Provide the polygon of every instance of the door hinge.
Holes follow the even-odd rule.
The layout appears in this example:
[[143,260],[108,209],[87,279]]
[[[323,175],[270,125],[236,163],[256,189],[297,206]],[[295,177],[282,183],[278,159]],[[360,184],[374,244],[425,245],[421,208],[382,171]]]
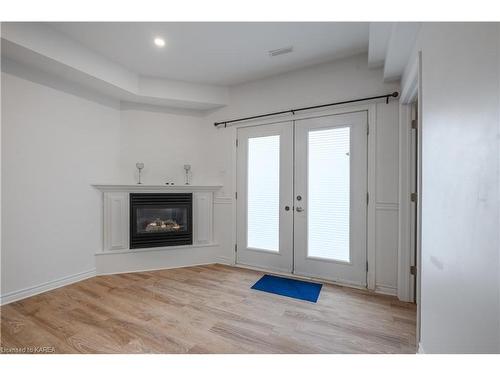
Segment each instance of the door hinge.
[[412,120],[411,121],[411,129],[417,129],[418,127],[418,120],[416,119]]
[[367,124],[367,135],[369,135],[369,124]]
[[416,202],[418,198],[418,194],[416,193],[412,193],[411,192],[410,197],[411,202]]
[[368,206],[369,203],[369,194],[367,191],[366,198],[366,202]]
[[235,244],[234,247],[235,252],[237,252],[237,244]]
[[238,147],[239,141],[238,143],[238,139],[236,139],[236,147]]
[[239,198],[238,197],[238,195],[236,191],[235,193],[235,199]]
[[369,265],[368,264],[368,260],[366,263],[366,272],[368,272]]
[[416,275],[416,270],[417,272],[416,266],[410,266],[410,274],[412,275]]

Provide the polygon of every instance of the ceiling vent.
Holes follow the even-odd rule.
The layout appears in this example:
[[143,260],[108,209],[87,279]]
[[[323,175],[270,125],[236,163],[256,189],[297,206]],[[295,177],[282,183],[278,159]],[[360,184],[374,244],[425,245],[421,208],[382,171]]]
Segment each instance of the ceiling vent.
[[269,56],[273,57],[276,56],[289,53],[293,51],[293,46],[289,46],[287,47],[286,47],[268,51],[269,55]]

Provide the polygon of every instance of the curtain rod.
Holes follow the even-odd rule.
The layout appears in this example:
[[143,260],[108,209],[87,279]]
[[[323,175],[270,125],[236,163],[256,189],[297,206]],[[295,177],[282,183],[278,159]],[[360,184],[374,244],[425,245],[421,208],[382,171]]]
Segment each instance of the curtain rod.
[[276,112],[259,115],[219,122],[215,122],[214,125],[216,127],[223,124],[225,128],[227,125],[232,123],[266,117],[290,113],[295,114],[296,112],[314,109],[332,106],[352,103],[356,102],[372,100],[384,98],[386,99],[386,103],[388,103],[390,97],[396,98],[400,95],[397,91],[390,94],[368,97],[337,102],[332,103],[300,108],[287,110]]

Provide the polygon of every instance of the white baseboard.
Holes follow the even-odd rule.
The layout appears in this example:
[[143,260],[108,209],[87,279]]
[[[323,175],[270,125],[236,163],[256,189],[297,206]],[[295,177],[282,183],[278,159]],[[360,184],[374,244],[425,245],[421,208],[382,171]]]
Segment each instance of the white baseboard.
[[36,285],[35,286],[11,292],[5,294],[0,297],[0,305],[4,305],[10,303],[46,292],[51,290],[81,281],[87,279],[96,275],[96,269],[91,269],[93,270],[86,271],[47,282]]
[[234,260],[234,258],[227,257],[221,256],[217,256],[215,259],[216,263],[226,265],[233,266],[235,265]]
[[380,285],[376,285],[375,288],[375,293],[382,294],[386,295],[397,296],[397,288],[392,286]]
[[422,342],[419,342],[418,347],[417,355],[418,354],[425,354],[425,352],[421,343]]
[[139,269],[130,270],[130,271],[126,270],[106,273],[104,272],[100,272],[95,275],[97,276],[101,276],[114,275],[134,273],[149,272],[159,271],[171,269],[177,269],[191,267],[211,265],[216,264],[215,262],[206,262],[204,263],[197,263],[185,265],[177,266],[167,266],[159,268],[158,267]]

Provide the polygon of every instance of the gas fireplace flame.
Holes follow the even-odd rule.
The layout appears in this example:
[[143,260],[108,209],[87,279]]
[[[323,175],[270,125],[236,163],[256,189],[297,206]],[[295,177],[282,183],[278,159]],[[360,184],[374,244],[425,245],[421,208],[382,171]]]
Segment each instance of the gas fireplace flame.
[[145,230],[147,232],[161,232],[178,231],[181,227],[178,223],[173,220],[170,219],[162,220],[158,217],[157,219],[147,224]]

